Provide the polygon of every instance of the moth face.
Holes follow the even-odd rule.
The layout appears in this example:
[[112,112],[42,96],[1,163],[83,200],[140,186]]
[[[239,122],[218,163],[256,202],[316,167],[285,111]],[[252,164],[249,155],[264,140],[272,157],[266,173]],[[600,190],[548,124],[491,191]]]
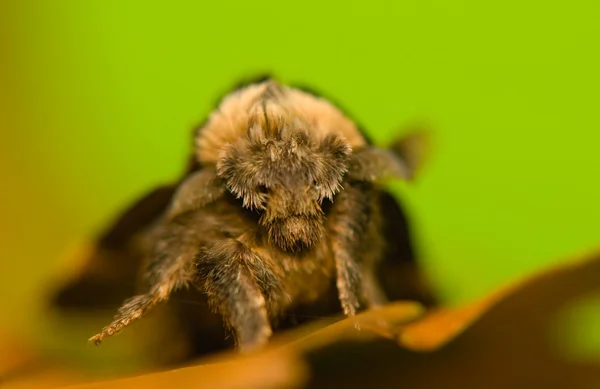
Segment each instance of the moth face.
[[286,128],[267,137],[260,129],[249,130],[248,136],[226,146],[221,154],[217,167],[217,173],[225,182],[229,190],[237,197],[242,199],[244,207],[262,212],[260,223],[268,232],[270,242],[285,251],[300,251],[312,247],[324,234],[322,202],[326,199],[332,200],[336,193],[342,189],[341,183],[347,170],[351,149],[347,142],[337,135],[331,135],[317,142],[310,138],[307,132],[296,129]]

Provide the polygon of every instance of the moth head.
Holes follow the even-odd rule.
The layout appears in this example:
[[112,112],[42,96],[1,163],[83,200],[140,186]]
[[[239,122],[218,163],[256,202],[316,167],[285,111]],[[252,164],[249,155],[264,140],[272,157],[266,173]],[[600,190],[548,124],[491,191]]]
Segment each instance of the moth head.
[[284,251],[299,251],[312,247],[324,234],[324,214],[322,206],[326,199],[332,200],[336,193],[342,189],[342,181],[348,169],[352,148],[345,139],[338,135],[325,135],[317,140],[308,130],[308,124],[298,120],[289,123],[271,123],[270,127],[258,123],[251,125],[246,135],[224,147],[217,162],[217,173],[232,194],[241,199],[244,207],[261,212],[260,224],[267,230],[270,242]]

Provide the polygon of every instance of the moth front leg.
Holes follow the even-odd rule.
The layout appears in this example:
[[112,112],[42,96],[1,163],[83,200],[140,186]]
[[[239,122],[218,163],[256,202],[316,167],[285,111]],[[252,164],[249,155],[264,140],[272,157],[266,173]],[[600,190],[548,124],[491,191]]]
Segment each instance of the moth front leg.
[[196,263],[201,290],[206,293],[210,305],[213,310],[222,316],[226,326],[234,331],[238,349],[242,351],[248,351],[264,345],[272,335],[272,331],[267,310],[266,300],[257,281],[259,280],[251,270],[253,264],[262,260],[253,252],[242,243],[234,239],[225,239],[215,243],[199,252],[196,258]]
[[344,314],[348,316],[355,315],[360,306],[360,298],[364,293],[363,279],[362,248],[363,239],[368,227],[370,212],[370,198],[366,185],[361,183],[354,185],[346,184],[343,190],[336,197],[329,216],[329,235],[331,243],[331,247],[336,267],[336,283],[339,297]]
[[89,340],[98,345],[107,337],[112,336],[149,312],[158,304],[167,300],[174,291],[185,288],[195,280],[194,263],[195,255],[204,242],[196,236],[203,236],[202,232],[194,229],[194,219],[184,215],[185,216],[171,222],[160,225],[158,229],[150,235],[154,243],[149,253],[149,261],[145,270],[144,280],[148,285],[146,293],[131,297],[122,304],[112,322],[106,326],[97,334]]

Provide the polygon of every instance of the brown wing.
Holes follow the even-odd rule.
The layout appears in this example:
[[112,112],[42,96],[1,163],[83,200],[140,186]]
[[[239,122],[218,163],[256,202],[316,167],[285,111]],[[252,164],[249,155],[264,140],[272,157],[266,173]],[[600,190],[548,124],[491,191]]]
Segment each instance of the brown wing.
[[134,245],[134,238],[160,216],[166,210],[179,183],[192,172],[200,168],[192,157],[183,176],[177,183],[156,188],[126,209],[96,240],[80,274],[54,293],[51,301],[51,305],[60,309],[78,309],[113,308],[135,292],[137,285],[137,278],[142,261],[141,255]]
[[426,281],[418,260],[406,214],[394,196],[386,192],[381,192],[381,207],[384,218],[384,237],[387,244],[387,252],[378,269],[378,277],[386,294],[390,300],[413,300],[421,302],[426,306],[435,305],[437,300],[434,293]]

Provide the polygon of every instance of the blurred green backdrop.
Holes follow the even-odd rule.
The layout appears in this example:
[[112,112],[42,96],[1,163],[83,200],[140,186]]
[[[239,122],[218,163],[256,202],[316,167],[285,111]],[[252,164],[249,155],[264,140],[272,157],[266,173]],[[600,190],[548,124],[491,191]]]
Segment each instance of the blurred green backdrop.
[[600,3],[592,1],[378,1],[306,1],[291,3],[276,1],[173,2],[48,0],[3,2],[0,6],[0,129],[1,208],[0,281],[3,320],[20,329],[40,306],[39,295],[65,264],[64,253],[73,245],[92,236],[124,206],[155,185],[177,177],[189,152],[191,128],[206,116],[216,99],[241,78],[270,71],[282,81],[307,84],[340,102],[382,144],[407,123],[424,120],[433,126],[435,146],[433,158],[418,183],[398,187],[409,208],[424,260],[432,280],[450,302],[456,303],[477,297],[514,278],[549,265],[600,243],[600,218],[597,145],[600,140],[599,90]]

